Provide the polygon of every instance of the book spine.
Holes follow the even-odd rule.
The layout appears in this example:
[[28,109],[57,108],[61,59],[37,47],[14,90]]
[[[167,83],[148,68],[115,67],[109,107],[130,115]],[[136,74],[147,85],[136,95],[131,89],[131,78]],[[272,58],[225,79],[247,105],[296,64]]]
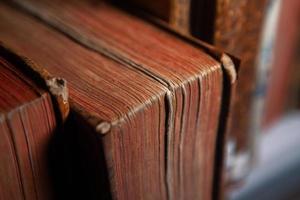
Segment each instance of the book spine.
[[189,33],[190,29],[190,16],[191,0],[171,0],[171,6],[170,21],[170,25],[176,30],[182,33]]
[[218,0],[216,7],[216,12],[214,29],[213,44],[237,56],[241,59],[241,65],[238,75],[239,79],[236,86],[235,97],[232,99],[233,103],[231,114],[232,122],[228,131],[228,140],[226,145],[227,151],[227,165],[228,175],[225,181],[227,184],[235,183],[243,179],[248,173],[252,162],[251,137],[252,133],[250,129],[251,123],[251,110],[253,94],[255,84],[256,62],[256,58],[259,50],[260,34],[262,26],[263,15],[266,4],[266,0],[242,1],[233,1]]

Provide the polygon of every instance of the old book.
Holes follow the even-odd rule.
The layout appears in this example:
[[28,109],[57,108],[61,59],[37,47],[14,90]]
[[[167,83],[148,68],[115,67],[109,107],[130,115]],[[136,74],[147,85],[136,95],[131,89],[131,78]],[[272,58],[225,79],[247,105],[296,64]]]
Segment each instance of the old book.
[[[204,0],[173,1],[174,0],[152,1],[158,4],[164,4],[182,6],[183,12],[179,12],[183,19],[188,19],[188,26],[177,27],[164,18],[153,14],[149,11],[147,1],[141,0],[133,1],[118,1],[118,3],[151,20],[162,25],[178,31],[187,37],[194,37],[199,38],[227,51],[241,59],[241,65],[239,73],[239,81],[236,87],[236,93],[231,113],[233,123],[228,125],[228,131],[230,135],[230,139],[228,139],[229,146],[234,146],[234,152],[229,160],[242,160],[237,157],[251,157],[251,150],[248,148],[252,146],[251,141],[251,116],[252,110],[251,110],[254,88],[256,84],[255,80],[256,68],[256,59],[259,47],[260,35],[265,7],[267,0],[247,0],[243,1],[227,0],[218,0],[214,1]],[[240,171],[233,168],[248,168],[247,166],[251,166],[251,158],[249,161],[242,164],[235,163],[236,167],[232,166],[230,171]],[[232,181],[237,181],[242,178],[245,174],[230,172]],[[171,18],[171,13],[176,13],[175,6],[170,6],[171,11],[165,12],[165,15],[169,14]],[[133,9],[127,4],[137,5],[137,9]],[[150,10],[161,7],[157,5]],[[246,173],[248,170],[244,170]]]
[[[88,160],[88,171],[81,172],[87,175],[81,183],[83,187],[90,184],[86,191],[75,190],[89,197],[111,196],[116,199],[210,199],[212,194],[214,171],[216,142],[218,138],[219,122],[227,121],[220,112],[222,106],[226,109],[228,102],[223,106],[226,77],[221,65],[215,54],[208,54],[212,49],[196,47],[174,36],[102,2],[95,4],[88,1],[15,1],[14,7],[1,4],[0,11],[0,38],[8,45],[27,56],[50,73],[64,78],[68,81],[70,93],[71,117],[75,122],[72,128],[79,139],[80,153],[87,152],[82,157]],[[101,184],[109,188],[110,194],[106,195],[101,189]],[[106,185],[105,177],[101,172],[108,172]],[[230,82],[235,83],[235,77]],[[231,87],[230,83],[225,87]],[[229,69],[234,73],[234,69]]]
[[[32,68],[28,67],[29,60],[24,60],[0,44],[0,130],[1,137],[0,144],[1,149],[0,154],[0,199],[52,199],[54,196],[53,184],[50,175],[49,160],[49,147],[56,130],[58,124],[61,119],[57,120],[60,115],[58,110],[54,110],[57,102],[47,91],[47,84],[35,69],[39,69],[34,67]],[[48,89],[56,87],[52,85]],[[35,77],[33,81],[30,77]]]

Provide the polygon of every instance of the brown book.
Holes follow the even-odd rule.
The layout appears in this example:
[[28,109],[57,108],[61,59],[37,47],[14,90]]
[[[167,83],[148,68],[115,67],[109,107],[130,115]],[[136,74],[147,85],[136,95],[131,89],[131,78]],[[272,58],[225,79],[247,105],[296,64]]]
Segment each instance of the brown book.
[[[87,164],[79,163],[89,170],[80,172],[86,175],[81,183],[83,187],[90,184],[86,191],[79,191],[88,197],[111,196],[116,199],[211,199],[214,174],[216,140],[218,139],[219,122],[227,119],[220,112],[222,104],[225,89],[224,82],[227,76],[219,60],[215,60],[220,53],[209,54],[213,49],[197,47],[119,10],[103,2],[96,4],[85,1],[15,1],[22,9],[17,9],[1,4],[0,9],[0,37],[6,44],[32,59],[36,63],[50,73],[64,78],[68,81],[70,93],[71,119],[77,123],[72,123],[70,129],[76,132],[81,153]],[[105,194],[101,189],[109,187],[110,194]],[[104,175],[107,170],[107,186]],[[229,69],[233,74],[235,69]],[[228,56],[227,61],[232,63]],[[232,84],[236,78],[231,79]],[[231,87],[230,83],[225,87]]]
[[[57,127],[58,122],[54,110],[56,103],[53,104],[53,100],[47,90],[47,85],[39,74],[35,67],[32,68],[28,67],[29,60],[24,60],[13,53],[2,45],[0,45],[0,127],[0,199],[53,199],[54,193],[52,180],[50,176],[49,159],[49,147]],[[30,78],[35,77],[36,82]],[[54,88],[53,85],[48,88]]]
[[[150,10],[148,6],[148,1],[142,0],[129,0],[124,3],[124,1],[117,1],[127,8],[133,7],[128,5],[128,2],[137,7],[137,9],[130,9],[139,14],[145,16],[149,19],[162,25],[178,31],[187,37],[195,37],[210,43],[219,48],[224,49],[242,60],[239,72],[239,81],[236,87],[236,93],[231,111],[232,124],[228,124],[228,134],[230,135],[227,142],[236,147],[229,160],[238,160],[239,155],[243,156],[247,154],[251,154],[249,149],[251,146],[251,117],[251,107],[255,83],[256,63],[260,39],[260,35],[265,7],[267,2],[266,0],[247,0],[243,1],[229,0],[218,0],[214,1],[208,0],[187,0],[178,1],[172,0],[152,1]],[[180,19],[185,19],[184,25],[178,27],[171,23],[172,13],[178,13],[180,16],[177,23],[180,24]],[[158,10],[162,9],[161,4],[170,5],[164,14],[170,17],[163,17],[153,14],[155,9]],[[244,175],[234,176],[232,181],[238,180]],[[176,7],[181,7],[183,11],[177,12]],[[245,165],[250,165],[250,161]],[[238,169],[242,166],[236,166]],[[185,25],[187,20],[188,25]],[[234,165],[231,169],[234,170]]]

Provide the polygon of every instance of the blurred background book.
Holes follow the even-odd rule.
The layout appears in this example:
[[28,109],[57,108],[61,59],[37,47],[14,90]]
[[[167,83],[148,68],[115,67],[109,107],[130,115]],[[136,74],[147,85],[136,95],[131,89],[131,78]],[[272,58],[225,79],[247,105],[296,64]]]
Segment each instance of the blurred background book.
[[300,1],[296,0],[270,0],[265,13],[260,54],[258,57],[257,80],[253,103],[252,131],[254,143],[253,148],[255,152],[255,159],[256,163],[249,175],[240,186],[232,189],[227,198],[236,200],[245,199],[300,199],[300,152],[299,148],[300,142],[300,113],[299,115],[300,64]]

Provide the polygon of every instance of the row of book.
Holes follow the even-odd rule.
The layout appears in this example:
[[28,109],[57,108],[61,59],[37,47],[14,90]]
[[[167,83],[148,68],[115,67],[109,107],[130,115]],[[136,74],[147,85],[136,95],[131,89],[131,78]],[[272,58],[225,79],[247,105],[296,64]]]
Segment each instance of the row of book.
[[255,85],[256,59],[259,49],[260,32],[266,0],[237,1],[219,0],[214,1],[170,0],[157,1],[137,0],[120,1],[60,0],[8,0],[0,3],[0,108],[1,112],[0,169],[0,199],[112,199],[203,199],[222,198],[229,183],[242,179],[251,164],[250,135],[251,100]]

